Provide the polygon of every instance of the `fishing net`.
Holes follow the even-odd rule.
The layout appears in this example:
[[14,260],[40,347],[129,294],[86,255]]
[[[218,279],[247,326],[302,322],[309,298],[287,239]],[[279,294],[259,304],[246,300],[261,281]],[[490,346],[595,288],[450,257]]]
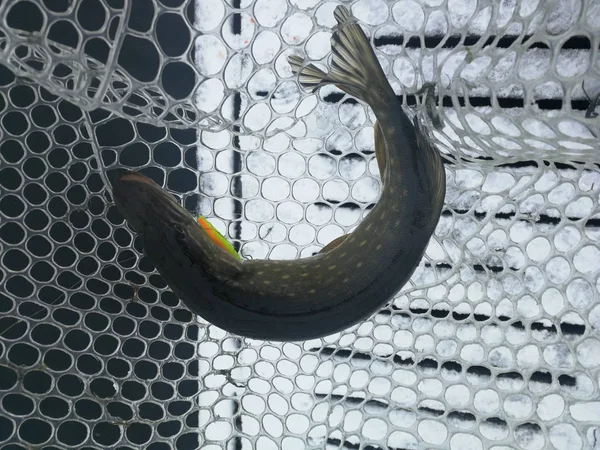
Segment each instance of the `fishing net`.
[[398,96],[425,124],[445,158],[448,188],[443,214],[424,258],[410,282],[389,305],[363,323],[327,338],[295,343],[270,343],[234,337],[188,313],[142,253],[141,243],[114,208],[107,185],[113,168],[138,169],[172,191],[191,212],[205,214],[246,258],[296,258],[313,254],[333,239],[353,229],[373,206],[381,189],[373,145],[373,114],[367,107],[330,86],[313,96],[300,90],[285,58],[294,53],[324,65],[329,53],[335,3],[312,0],[46,0],[0,1],[0,444],[3,449],[45,448],[364,449],[600,449],[600,230],[597,97],[600,92],[600,3],[596,0],[519,1],[435,0],[362,0],[346,4],[363,25]]

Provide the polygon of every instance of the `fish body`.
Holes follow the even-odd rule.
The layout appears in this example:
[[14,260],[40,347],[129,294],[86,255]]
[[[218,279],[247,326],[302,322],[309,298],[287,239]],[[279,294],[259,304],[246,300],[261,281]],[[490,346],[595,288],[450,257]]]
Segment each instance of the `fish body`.
[[277,341],[291,341],[322,337],[342,330],[367,318],[387,303],[408,281],[421,259],[439,218],[445,194],[445,173],[439,153],[429,142],[416,121],[410,121],[388,82],[364,33],[345,7],[339,5],[334,12],[339,25],[332,36],[332,68],[327,74],[312,65],[303,66],[301,58],[291,57],[290,62],[302,85],[314,89],[327,84],[333,84],[370,105],[376,117],[375,136],[376,154],[383,182],[383,192],[377,204],[353,232],[331,243],[315,256],[294,260],[239,260],[216,242],[169,193],[149,179],[135,172],[124,171],[115,184],[113,192],[116,205],[134,229],[142,235],[145,252],[169,285],[190,310],[229,332],[252,338]]

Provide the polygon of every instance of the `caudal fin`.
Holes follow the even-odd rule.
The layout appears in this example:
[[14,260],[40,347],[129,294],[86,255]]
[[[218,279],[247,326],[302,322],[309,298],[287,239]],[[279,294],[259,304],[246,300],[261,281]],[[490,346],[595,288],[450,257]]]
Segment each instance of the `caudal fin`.
[[327,81],[327,74],[312,64],[310,64],[303,68],[304,60],[296,55],[289,55],[288,60],[294,74],[298,75],[298,80],[302,86],[313,91],[323,85],[331,83],[333,81]]
[[302,59],[296,55],[290,56],[288,60],[294,73],[299,75],[299,82],[305,87],[314,91],[325,84],[334,84],[347,93],[370,104],[371,95],[384,96],[394,95],[393,91],[363,30],[351,15],[346,7],[339,5],[334,12],[334,16],[338,23],[331,40],[332,46],[332,56],[330,72],[326,73],[311,64],[304,67]]

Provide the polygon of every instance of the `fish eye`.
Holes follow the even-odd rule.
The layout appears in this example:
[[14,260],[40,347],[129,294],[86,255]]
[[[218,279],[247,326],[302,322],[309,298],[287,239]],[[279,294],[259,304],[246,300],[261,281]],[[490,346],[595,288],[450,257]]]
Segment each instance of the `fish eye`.
[[185,229],[179,224],[176,223],[172,225],[172,227],[175,232],[177,238],[184,238],[185,236]]

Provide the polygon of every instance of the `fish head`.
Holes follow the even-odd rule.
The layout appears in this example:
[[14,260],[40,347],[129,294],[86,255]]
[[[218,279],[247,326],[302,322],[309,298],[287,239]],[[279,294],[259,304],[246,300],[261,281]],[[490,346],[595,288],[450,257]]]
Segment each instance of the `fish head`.
[[172,195],[149,178],[136,172],[121,171],[113,185],[113,197],[117,208],[131,226],[142,238],[144,253],[154,265],[176,295],[194,312],[205,313],[210,310],[215,288],[215,274],[222,276],[224,280],[230,280],[240,272],[241,264],[238,258],[215,243],[214,239]]
[[137,233],[143,234],[150,229],[161,230],[174,230],[190,221],[191,216],[176,200],[173,195],[161,187],[151,179],[137,172],[125,170],[119,174],[113,188],[113,197],[118,210]]

